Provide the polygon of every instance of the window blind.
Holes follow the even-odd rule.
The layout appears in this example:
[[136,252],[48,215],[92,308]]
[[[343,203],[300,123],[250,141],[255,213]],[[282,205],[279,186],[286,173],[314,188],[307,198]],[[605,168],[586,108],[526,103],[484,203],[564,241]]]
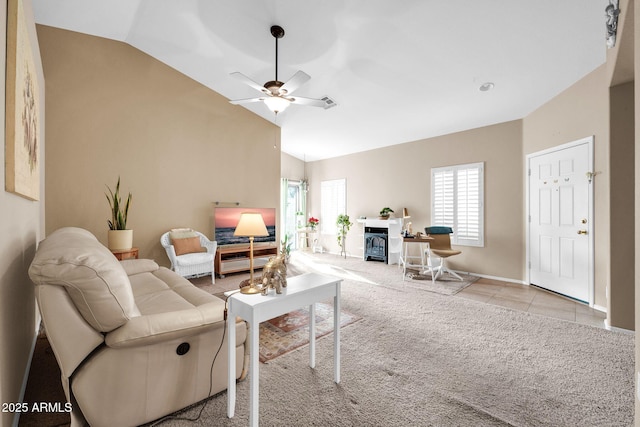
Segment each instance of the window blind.
[[450,226],[453,230],[452,243],[460,245],[475,246],[484,246],[483,207],[483,163],[468,164],[437,168],[432,168],[432,225]]

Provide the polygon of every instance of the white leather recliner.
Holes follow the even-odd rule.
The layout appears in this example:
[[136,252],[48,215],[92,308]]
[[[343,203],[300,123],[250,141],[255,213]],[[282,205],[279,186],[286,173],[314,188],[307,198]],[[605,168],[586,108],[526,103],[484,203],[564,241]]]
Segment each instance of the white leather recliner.
[[[228,356],[225,336],[224,301],[192,285],[189,281],[150,260],[127,260],[121,262],[87,230],[69,227],[57,230],[41,242],[28,272],[36,287],[36,296],[47,336],[61,370],[61,380],[68,402],[72,404],[72,425],[111,426],[133,426],[149,422],[188,406],[226,389]],[[246,373],[246,324],[241,321],[236,329],[236,378],[243,378]]]

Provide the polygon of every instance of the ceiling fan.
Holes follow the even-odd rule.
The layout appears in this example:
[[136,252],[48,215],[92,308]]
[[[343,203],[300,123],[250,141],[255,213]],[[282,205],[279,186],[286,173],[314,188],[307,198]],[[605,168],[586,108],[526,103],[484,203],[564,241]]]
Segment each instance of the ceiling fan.
[[310,79],[309,75],[299,70],[285,83],[278,80],[278,39],[282,38],[285,33],[282,27],[275,25],[270,28],[271,35],[275,38],[275,79],[267,82],[262,86],[240,72],[231,73],[232,76],[242,81],[249,86],[264,94],[262,96],[254,98],[231,100],[230,103],[235,104],[241,104],[257,102],[264,102],[269,109],[276,114],[282,112],[291,104],[328,108],[336,105],[334,101],[327,97],[320,99],[307,98],[298,96],[294,97],[291,94]]

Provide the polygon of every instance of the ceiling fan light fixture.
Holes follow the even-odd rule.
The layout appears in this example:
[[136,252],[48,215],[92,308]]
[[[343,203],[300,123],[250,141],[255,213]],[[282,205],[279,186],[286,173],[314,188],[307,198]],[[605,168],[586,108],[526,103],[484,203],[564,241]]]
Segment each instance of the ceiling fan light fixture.
[[268,108],[273,112],[277,114],[282,112],[290,105],[290,101],[286,99],[279,96],[272,96],[270,97],[266,97],[263,101]]

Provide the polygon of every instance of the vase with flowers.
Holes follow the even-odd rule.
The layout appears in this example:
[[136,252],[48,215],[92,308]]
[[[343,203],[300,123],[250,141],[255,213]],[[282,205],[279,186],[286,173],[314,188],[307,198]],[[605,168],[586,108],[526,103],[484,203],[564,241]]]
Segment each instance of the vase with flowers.
[[310,229],[311,231],[315,231],[319,223],[319,219],[318,219],[314,217],[310,217],[308,220],[307,225]]

